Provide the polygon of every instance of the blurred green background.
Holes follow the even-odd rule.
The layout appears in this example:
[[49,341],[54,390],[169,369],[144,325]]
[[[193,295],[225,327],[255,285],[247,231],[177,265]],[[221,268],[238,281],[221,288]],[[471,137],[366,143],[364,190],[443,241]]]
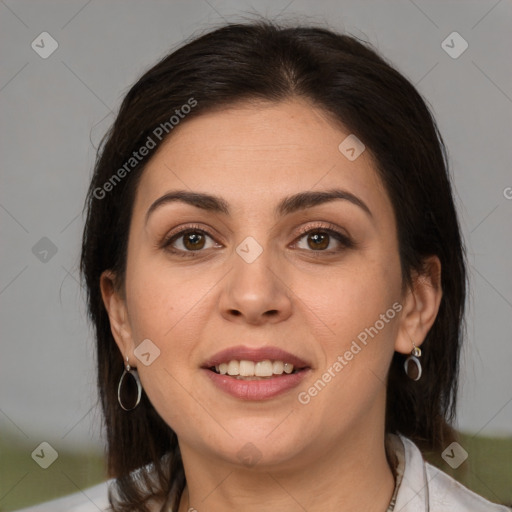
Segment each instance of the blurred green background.
[[[0,440],[0,512],[11,511],[75,492],[106,480],[106,471],[102,454],[97,452],[66,452],[61,450],[56,461],[46,470],[41,469],[30,457],[35,446],[24,444],[18,439],[3,434]],[[455,471],[437,454],[424,454],[427,460],[455,478],[474,491],[492,501],[512,506],[512,437],[500,438],[475,437],[470,434],[460,433],[460,443],[469,455],[467,460]]]

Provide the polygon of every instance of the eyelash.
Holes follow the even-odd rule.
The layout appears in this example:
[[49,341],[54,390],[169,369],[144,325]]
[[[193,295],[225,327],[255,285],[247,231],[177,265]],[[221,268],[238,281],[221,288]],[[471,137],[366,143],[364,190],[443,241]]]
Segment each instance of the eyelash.
[[[204,252],[203,250],[191,251],[186,251],[172,248],[171,244],[176,240],[185,235],[191,233],[199,233],[214,239],[210,233],[197,225],[191,225],[175,233],[169,235],[158,245],[163,249],[173,254],[183,257],[196,257],[196,253]],[[330,224],[326,225],[322,224],[317,226],[303,228],[299,231],[299,235],[296,239],[296,243],[305,236],[311,233],[321,233],[326,234],[332,237],[342,245],[344,249],[354,248],[356,244],[346,235],[340,232],[334,225]],[[319,253],[318,256],[325,254],[331,255],[342,250],[329,251],[327,250],[318,250],[320,251],[309,250],[312,254]]]

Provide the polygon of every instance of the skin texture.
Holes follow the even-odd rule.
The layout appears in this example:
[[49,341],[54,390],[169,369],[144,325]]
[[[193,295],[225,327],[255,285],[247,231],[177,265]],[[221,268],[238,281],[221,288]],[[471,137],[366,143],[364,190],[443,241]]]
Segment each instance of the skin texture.
[[[391,203],[367,149],[352,163],[337,148],[350,133],[304,100],[295,99],[280,103],[244,103],[183,122],[148,163],[137,190],[129,237],[126,280],[120,290],[114,286],[115,276],[108,270],[101,277],[102,294],[121,355],[137,368],[145,392],[166,423],[178,434],[187,481],[179,512],[194,507],[198,512],[231,510],[386,511],[395,484],[384,450],[385,379],[394,351],[410,354],[413,342],[420,347],[437,314],[441,297],[439,260],[430,257],[425,274],[414,278],[414,287],[403,290],[395,220]],[[239,344],[251,347],[276,346],[305,359],[312,368],[304,381],[296,388],[270,400],[251,402],[232,397],[215,388],[199,367],[216,352]],[[372,327],[395,302],[403,307],[306,406],[297,401],[298,392],[307,391],[366,328]],[[325,190],[343,188],[365,202],[372,215],[347,200],[336,200],[281,217],[274,216],[274,206],[284,197],[300,192]],[[146,212],[155,200],[175,189],[221,195],[231,208],[231,216],[209,212],[178,201],[157,208],[145,223]],[[193,224],[210,233],[195,256],[180,257],[158,246],[166,236]],[[331,224],[356,244],[346,248],[330,235],[322,252],[301,228],[321,229]],[[149,339],[160,349],[160,356],[146,367],[132,353],[143,339]],[[249,235],[264,249],[256,260],[249,264],[236,253],[236,247]],[[254,466],[245,466],[237,455],[246,443],[252,443],[261,457]],[[177,250],[193,252],[182,236],[173,243]]]

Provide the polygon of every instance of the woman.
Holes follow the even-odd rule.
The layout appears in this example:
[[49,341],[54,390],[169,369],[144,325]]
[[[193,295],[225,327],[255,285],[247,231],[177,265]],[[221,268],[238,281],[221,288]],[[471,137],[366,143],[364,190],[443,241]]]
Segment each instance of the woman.
[[[101,150],[89,191],[81,261],[98,348],[98,381],[107,432],[110,504],[114,510],[207,511],[245,510],[370,511],[499,511],[508,509],[481,498],[423,460],[421,450],[432,450],[462,456],[453,427],[466,283],[464,254],[441,137],[424,101],[410,83],[364,43],[320,28],[285,28],[262,22],[243,25],[228,25],[189,42],[154,66],[129,91]],[[78,495],[53,502],[52,510],[95,510],[107,507],[107,482]]]

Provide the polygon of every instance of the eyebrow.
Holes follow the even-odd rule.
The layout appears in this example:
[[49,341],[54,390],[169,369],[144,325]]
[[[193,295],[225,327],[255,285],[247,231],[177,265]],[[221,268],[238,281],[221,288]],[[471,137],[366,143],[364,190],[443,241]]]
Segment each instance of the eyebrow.
[[[373,217],[370,209],[362,200],[350,192],[340,189],[332,189],[324,191],[310,191],[298,193],[284,198],[280,202],[275,208],[274,212],[276,216],[284,216],[289,214],[336,200],[345,200],[361,208],[368,216]],[[146,213],[146,223],[153,212],[162,206],[174,202],[182,202],[213,213],[220,213],[229,216],[231,215],[229,204],[221,197],[209,194],[184,190],[175,190],[167,193],[153,202]]]

